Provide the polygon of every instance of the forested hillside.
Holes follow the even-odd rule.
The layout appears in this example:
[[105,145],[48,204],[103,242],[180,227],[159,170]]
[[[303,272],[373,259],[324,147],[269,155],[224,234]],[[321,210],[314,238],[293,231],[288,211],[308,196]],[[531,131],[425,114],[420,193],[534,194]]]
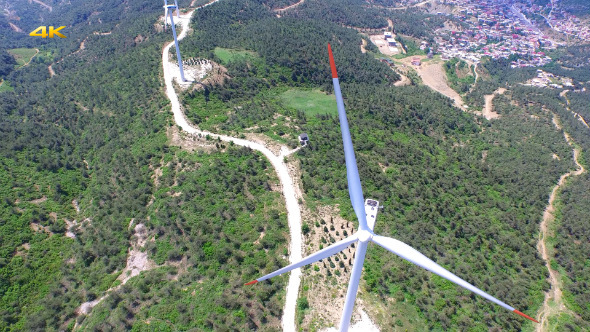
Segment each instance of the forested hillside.
[[[244,289],[243,283],[286,264],[288,231],[283,198],[277,190],[278,180],[268,161],[256,152],[205,138],[195,139],[177,133],[162,86],[161,48],[172,37],[155,22],[162,11],[160,2],[52,3],[55,9],[39,14],[37,2],[13,4],[24,31],[49,22],[67,26],[68,39],[36,40],[9,30],[7,17],[1,18],[0,76],[14,88],[0,92],[0,331],[116,330],[151,331],[199,330],[204,331],[280,330],[287,275]],[[508,70],[509,62],[483,62],[487,78],[468,94],[470,106],[483,103],[483,97],[502,85],[513,89],[493,100],[500,118],[490,122],[454,108],[450,100],[422,86],[393,87],[399,76],[383,63],[359,49],[363,37],[348,27],[379,28],[388,25],[382,12],[360,0],[334,1],[309,0],[278,17],[274,11],[296,1],[222,0],[193,14],[192,34],[180,43],[184,57],[206,57],[225,66],[225,79],[181,94],[187,118],[203,129],[240,136],[252,132],[295,146],[298,133],[308,132],[311,142],[294,156],[300,169],[306,207],[338,206],[344,219],[355,222],[347,190],[339,124],[333,108],[323,106],[334,100],[325,44],[332,44],[345,99],[365,195],[379,200],[386,208],[380,213],[375,231],[405,241],[458,275],[534,317],[548,288],[546,268],[536,249],[541,218],[549,193],[561,175],[575,168],[570,147],[552,123],[554,113],[584,152],[590,151],[589,131],[565,106],[565,99],[557,93],[517,85],[534,75],[534,70]],[[515,331],[531,329],[533,324],[373,246],[369,251],[361,286],[364,303],[379,303],[387,309],[366,308],[383,330],[496,330]],[[568,303],[581,318],[561,326],[580,331],[589,328],[587,287],[588,197],[589,178],[587,173],[568,183],[561,199],[561,216],[556,243],[556,262],[567,275],[563,290]],[[146,254],[147,269],[121,286],[131,248]],[[5,48],[41,48],[30,65],[16,70]],[[411,35],[428,38],[427,30],[441,25],[441,20],[432,19],[421,25],[400,24]],[[565,49],[561,63],[547,70],[563,71],[575,64],[583,48]],[[586,93],[569,93],[570,109],[588,118]],[[318,275],[328,288],[346,267],[333,265],[328,273],[306,270],[305,276]],[[300,301],[300,314],[318,318],[323,308],[308,308]],[[82,303],[102,299],[87,315],[81,314]],[[304,229],[322,232],[317,220],[305,220]],[[301,328],[313,330],[324,326],[309,318]],[[401,11],[395,14],[422,19],[420,13]],[[585,82],[587,73],[577,69],[570,71]],[[294,99],[297,95],[315,99],[306,104]],[[303,297],[310,279],[303,278]]]
[[[99,329],[126,329],[154,321],[176,321],[174,317],[180,317],[179,326],[218,330],[229,326],[240,329],[252,328],[253,324],[276,327],[281,313],[283,284],[280,280],[247,293],[220,294],[229,280],[219,270],[239,265],[246,269],[230,270],[232,282],[238,284],[254,277],[254,267],[283,265],[280,257],[285,247],[286,224],[279,195],[270,191],[271,172],[266,171],[268,163],[249,151],[233,148],[227,153],[212,152],[188,157],[169,145],[166,134],[171,122],[161,90],[161,46],[171,37],[153,26],[162,9],[159,3],[138,3],[116,14],[109,14],[108,25],[92,24],[88,31],[110,31],[109,35],[89,34],[82,51],[69,55],[67,46],[45,48],[65,58],[54,64],[55,76],[50,77],[47,66],[53,61],[34,61],[28,66],[7,75],[15,90],[0,93],[1,126],[0,189],[2,193],[0,227],[2,247],[0,261],[0,331],[69,330],[77,323]],[[143,223],[152,242],[145,246],[154,270],[142,274],[141,281],[135,279],[102,302],[87,322],[77,309],[84,302],[101,298],[108,289],[119,284],[118,278],[126,264],[128,250],[133,239],[132,223]],[[209,288],[193,289],[200,300],[183,309],[176,305],[184,299],[167,296],[204,281]],[[154,182],[154,167],[168,167],[162,162],[193,163],[190,167],[165,170],[160,186]],[[166,193],[178,186],[187,196],[170,197]],[[238,172],[231,188],[223,181],[231,172]],[[206,185],[203,192],[192,181],[217,183],[219,187]],[[266,250],[276,259],[267,260],[255,255]],[[196,168],[203,163],[202,173],[185,173]],[[214,180],[211,167],[221,172]],[[96,11],[108,11],[108,3]],[[255,244],[261,232],[268,234]],[[164,300],[174,304],[164,309]],[[73,42],[69,50],[80,47]],[[252,230],[246,235],[242,227]],[[193,290],[185,296],[195,296]]]
[[[458,274],[533,316],[543,301],[547,272],[536,248],[540,220],[549,192],[561,174],[575,167],[571,159],[571,151],[560,132],[553,129],[552,114],[533,107],[512,95],[497,98],[496,110],[502,115],[501,121],[479,123],[452,107],[449,101],[422,87],[391,88],[392,79],[373,79],[371,73],[382,73],[377,63],[359,64],[366,58],[354,43],[346,40],[350,30],[337,29],[337,38],[324,36],[327,24],[312,16],[306,24],[314,29],[305,29],[289,17],[270,17],[250,3],[246,8],[252,12],[248,15],[230,1],[198,13],[193,21],[197,37],[182,47],[196,55],[214,52],[215,47],[245,49],[256,56],[237,59],[227,64],[229,79],[225,85],[188,95],[189,113],[197,123],[204,119],[199,110],[205,107],[207,119],[225,116],[228,122],[206,127],[221,130],[239,130],[239,126],[226,126],[238,120],[242,128],[251,127],[253,114],[265,114],[261,121],[272,124],[272,112],[291,117],[298,128],[280,127],[284,131],[305,131],[312,137],[310,145],[297,154],[302,166],[302,181],[307,199],[329,205],[338,204],[347,219],[354,220],[347,198],[346,179],[337,120],[327,109],[324,115],[309,115],[306,109],[293,110],[278,101],[283,86],[306,88],[316,85],[330,92],[329,73],[325,59],[325,40],[333,44],[345,95],[364,189],[368,196],[378,199],[387,206],[378,224],[379,232],[393,235],[413,245]],[[520,318],[416,268],[373,249],[365,270],[366,290],[383,303],[394,297],[402,303],[393,307],[413,310],[421,325],[443,330],[474,329],[481,327],[519,330],[525,326]],[[518,82],[536,73],[523,71],[508,72],[502,63],[488,63],[486,67],[492,78],[489,89],[496,89],[499,82]],[[239,20],[239,25],[216,24],[217,16]],[[386,316],[381,323],[394,325],[397,320]],[[276,136],[280,131],[266,128],[265,133]],[[314,68],[308,75],[305,67]]]
[[[576,318],[566,314],[551,323],[556,329],[583,330],[590,328],[590,321],[588,316],[587,279],[588,258],[580,254],[587,251],[588,234],[585,230],[588,226],[588,219],[583,212],[587,210],[588,195],[584,193],[590,184],[588,180],[588,167],[587,154],[590,148],[590,129],[577,119],[576,113],[587,119],[590,114],[588,110],[589,93],[580,90],[568,91],[565,95],[559,90],[521,86],[522,83],[534,76],[534,72],[530,68],[508,69],[507,61],[491,61],[485,60],[481,64],[485,79],[480,81],[467,95],[469,102],[476,105],[482,105],[483,95],[490,94],[499,87],[509,88],[511,92],[511,103],[524,106],[528,109],[541,109],[548,114],[555,115],[574,143],[567,158],[572,158],[572,148],[580,149],[581,154],[578,159],[587,171],[579,175],[568,179],[558,197],[555,225],[550,231],[549,246],[554,248],[554,257],[551,261],[551,266],[563,279],[561,288],[567,309],[580,316]],[[558,50],[554,55],[557,60],[542,68],[545,71],[564,77],[572,78],[576,89],[584,89],[590,80],[587,63],[584,51],[588,46],[574,46]],[[494,108],[502,114],[507,111],[512,112],[514,107],[508,105],[506,99],[495,97]]]
[[[561,97],[561,102],[557,103],[558,98],[556,94],[549,96],[543,91],[527,89],[521,94],[521,98],[531,100],[539,105],[548,106],[558,114],[562,120],[564,128],[571,136],[576,145],[582,152],[580,161],[587,171],[570,180],[563,191],[559,206],[560,210],[558,223],[554,237],[555,249],[555,265],[564,275],[564,295],[568,307],[583,319],[574,323],[590,329],[588,288],[589,276],[588,272],[589,258],[582,253],[587,253],[589,249],[589,236],[590,218],[588,218],[588,188],[590,188],[590,179],[588,169],[588,151],[590,151],[590,129],[570,113],[575,112],[587,118],[588,114],[588,93],[569,91],[566,97]],[[568,109],[564,106],[570,101]]]

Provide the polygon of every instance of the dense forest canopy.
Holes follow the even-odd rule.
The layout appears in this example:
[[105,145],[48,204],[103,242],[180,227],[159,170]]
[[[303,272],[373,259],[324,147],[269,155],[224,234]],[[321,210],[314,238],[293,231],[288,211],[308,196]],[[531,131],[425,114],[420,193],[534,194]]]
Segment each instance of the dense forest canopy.
[[[166,133],[170,123],[160,81],[162,44],[171,38],[153,25],[162,9],[158,3],[138,3],[116,15],[110,14],[107,25],[92,24],[83,51],[73,53],[80,47],[74,42],[60,63],[52,62],[59,58],[37,61],[7,75],[15,90],[0,93],[1,126],[0,187],[2,194],[0,222],[2,248],[0,260],[0,331],[71,330],[76,322],[97,329],[127,329],[159,316],[151,311],[154,303],[198,280],[205,281],[212,288],[199,290],[202,305],[181,309],[176,305],[161,311],[161,320],[169,320],[181,310],[185,318],[178,324],[190,328],[222,329],[227,326],[251,328],[252,324],[276,326],[281,313],[283,284],[280,279],[251,293],[220,296],[216,290],[229,279],[219,274],[219,266],[238,259],[245,270],[231,270],[233,282],[254,278],[252,266],[273,268],[284,263],[278,259],[285,248],[285,220],[278,194],[269,191],[267,163],[251,152],[234,149],[221,155],[203,154],[198,161],[177,155],[179,149],[168,146]],[[135,281],[114,293],[97,308],[96,320],[86,321],[75,313],[81,303],[101,298],[107,289],[118,284],[117,278],[125,266],[129,247],[135,236],[129,225],[131,220],[145,225],[152,237],[161,239],[146,247],[150,259],[159,265],[153,271],[144,273],[145,281]],[[202,192],[187,179],[194,177],[204,182],[210,175],[188,174],[183,168],[166,173],[165,186],[157,186],[153,179],[154,169],[165,160],[209,164],[225,176],[238,171],[234,179],[244,179],[244,168],[254,172],[250,188],[244,189],[242,180],[232,196],[243,197],[245,189],[261,198],[248,203],[240,199],[223,202],[230,190],[223,181],[215,181],[220,187],[205,186],[207,192]],[[188,213],[208,209],[212,215],[183,216],[174,211],[188,197],[180,196],[172,202],[166,202],[170,189],[179,185],[169,182],[169,176],[186,178],[191,190],[182,190],[191,197]],[[251,218],[242,226],[252,229],[251,239],[241,231],[238,240],[254,243],[262,231],[269,235],[258,245],[236,247],[228,228],[244,222],[245,207]],[[180,259],[194,271],[174,282],[176,269],[169,266]],[[212,229],[192,234],[189,242],[178,237],[178,233],[192,233],[204,221]],[[83,224],[74,231],[75,238],[66,237],[67,221]],[[211,207],[211,202],[192,198],[203,194],[212,199],[221,195],[220,205]],[[275,260],[269,261],[253,255],[263,249],[270,250]],[[203,254],[203,244],[209,241],[213,255]],[[46,67],[52,65],[57,75],[51,77]],[[110,35],[94,35],[93,31],[111,31]],[[158,197],[157,203],[148,208],[151,197]],[[221,298],[231,301],[231,305],[214,301]],[[252,305],[258,308],[253,316],[248,313]],[[141,291],[139,296],[129,291],[129,287]],[[229,310],[227,314],[206,306]],[[101,312],[111,313],[105,321]],[[51,49],[58,55],[61,49]]]
[[287,15],[299,18],[308,18],[319,19],[350,27],[357,28],[379,29],[387,27],[387,22],[382,12],[378,9],[367,6],[366,2],[357,0],[310,0],[303,3],[292,11],[287,14]]
[[562,0],[562,4],[566,10],[575,15],[579,15],[590,14],[590,5],[587,1],[581,0]]
[[[10,5],[21,18],[19,25],[25,32],[51,21],[67,26],[68,39],[35,40],[9,29],[7,18],[0,16],[0,76],[14,88],[0,93],[0,331],[71,330],[77,325],[87,330],[279,330],[286,276],[251,288],[239,287],[246,281],[286,264],[288,231],[283,198],[276,189],[279,183],[267,159],[253,151],[202,138],[206,148],[190,152],[169,142],[175,127],[162,86],[161,46],[172,38],[155,22],[162,13],[160,2],[50,2],[54,9],[39,12],[39,3],[15,2]],[[453,272],[534,317],[548,287],[547,270],[536,249],[539,224],[549,193],[561,175],[575,168],[570,147],[552,123],[554,113],[582,151],[590,151],[588,131],[571,111],[588,118],[588,92],[572,92],[560,97],[558,91],[526,87],[519,84],[536,75],[533,69],[509,69],[510,60],[481,62],[486,78],[466,94],[470,104],[482,105],[484,96],[501,86],[511,90],[494,101],[500,120],[486,121],[454,108],[450,100],[422,86],[393,87],[400,75],[359,47],[364,39],[356,30],[386,27],[386,12],[361,0],[333,1],[308,0],[278,17],[275,11],[296,1],[224,0],[194,13],[191,35],[180,44],[184,57],[207,57],[226,66],[225,81],[181,94],[187,117],[201,128],[236,135],[255,133],[295,146],[298,133],[307,131],[312,141],[293,157],[301,166],[301,181],[307,203],[339,206],[342,217],[354,221],[348,195],[338,120],[332,110],[312,110],[284,101],[293,91],[325,99],[333,91],[325,44],[332,42],[365,193],[385,205],[377,224],[377,232],[405,241]],[[419,323],[404,328],[440,330],[518,330],[532,328],[519,317],[376,248],[371,247],[363,276],[363,297],[412,313]],[[588,330],[588,228],[588,176],[586,172],[564,188],[556,242],[556,263],[567,273],[563,296],[582,319],[560,325],[563,329]],[[443,21],[413,10],[392,12],[404,34],[426,39]],[[138,240],[137,225],[146,228],[143,251],[153,267],[120,286],[129,251]],[[582,47],[564,49],[561,59],[547,71],[575,73],[579,85],[588,81]],[[27,66],[15,70],[14,58],[5,51],[16,47],[39,48],[42,52]],[[82,303],[102,298],[110,288],[114,290],[86,316],[76,312]],[[235,50],[247,55],[223,61],[220,50]],[[384,330],[401,322],[392,316],[379,321]],[[328,285],[336,279],[322,275]]]

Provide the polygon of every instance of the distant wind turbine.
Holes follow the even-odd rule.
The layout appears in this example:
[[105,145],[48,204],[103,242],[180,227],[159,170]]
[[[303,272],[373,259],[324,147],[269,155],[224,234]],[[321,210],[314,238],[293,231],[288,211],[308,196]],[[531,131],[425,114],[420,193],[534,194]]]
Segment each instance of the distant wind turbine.
[[[168,15],[168,10],[167,6],[168,6],[167,0],[164,0],[165,16],[165,23]],[[177,0],[174,0],[175,6],[177,8],[179,8]],[[181,18],[179,16],[179,10],[177,12],[177,18]]]
[[179,9],[177,0],[174,0],[175,6],[177,10],[176,12],[177,14],[177,18],[180,18],[179,15],[180,10]]
[[326,258],[344,250],[352,244],[357,242],[357,248],[339,329],[342,332],[348,331],[350,321],[358,288],[368,243],[373,242],[404,259],[436,274],[493,302],[517,314],[537,323],[538,321],[484,292],[448,271],[413,248],[402,242],[395,239],[374,234],[373,230],[378,202],[368,199],[365,203],[358,170],[340,88],[335,64],[331,48],[328,43],[329,60],[331,68],[345,155],[349,193],[352,204],[359,223],[359,230],[354,234],[297,262],[248,283],[245,285],[250,285]]
[[184,75],[182,61],[178,43],[177,34],[176,35],[175,25],[173,19],[173,15],[174,9],[178,8],[174,5],[166,5],[165,7],[167,12],[169,15],[171,26],[172,28],[175,45],[177,58],[180,71],[181,82],[186,82]]
[[165,32],[167,29],[167,24],[168,14],[168,10],[167,6],[168,6],[167,0],[164,0],[164,7],[165,11],[164,22],[164,26]]

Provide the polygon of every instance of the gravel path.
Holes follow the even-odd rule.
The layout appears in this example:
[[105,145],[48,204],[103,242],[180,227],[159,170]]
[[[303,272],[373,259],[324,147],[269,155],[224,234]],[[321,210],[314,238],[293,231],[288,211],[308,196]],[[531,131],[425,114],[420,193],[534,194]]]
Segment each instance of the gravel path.
[[[246,140],[199,130],[191,125],[185,117],[176,92],[172,83],[175,76],[176,67],[169,60],[169,50],[174,44],[173,41],[164,47],[162,57],[166,94],[170,100],[175,122],[184,131],[191,134],[209,135],[213,138],[228,142],[232,141],[237,145],[247,147],[260,152],[269,159],[279,178],[285,199],[288,216],[288,222],[291,236],[289,261],[294,262],[300,260],[302,255],[301,214],[295,194],[294,186],[286,165],[283,160],[289,152],[282,151],[280,155],[275,155],[264,145]],[[282,322],[283,330],[288,332],[295,331],[295,307],[301,280],[301,272],[299,268],[291,272],[287,288],[286,301]],[[179,41],[187,35],[190,19],[194,11],[191,12],[181,16],[176,22],[182,26],[182,31],[178,36]],[[202,7],[212,4],[220,0],[216,0]]]

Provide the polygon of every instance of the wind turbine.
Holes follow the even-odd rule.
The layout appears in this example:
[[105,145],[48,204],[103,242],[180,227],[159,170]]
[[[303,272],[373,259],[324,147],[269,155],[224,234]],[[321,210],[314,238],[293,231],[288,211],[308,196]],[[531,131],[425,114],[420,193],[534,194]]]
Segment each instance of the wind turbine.
[[[245,284],[250,285],[315,262],[333,255],[347,248],[353,243],[357,243],[357,248],[339,329],[342,332],[348,331],[350,321],[358,288],[368,243],[373,242],[406,260],[438,275],[489,300],[521,316],[538,323],[536,320],[486,293],[453,274],[408,245],[396,239],[382,236],[373,233],[374,224],[378,202],[368,199],[365,203],[363,195],[360,179],[345,111],[335,64],[330,44],[328,44],[329,59],[331,68],[344,149],[350,199],[359,223],[359,230],[352,235],[297,262]],[[371,216],[370,211],[375,211]]]
[[[167,19],[168,14],[168,10],[167,6],[168,6],[167,0],[164,0],[165,16],[165,24]],[[178,8],[178,4],[177,0],[174,0],[174,1],[176,8]],[[177,12],[177,18],[181,18],[179,16],[179,9]]]
[[178,43],[177,36],[173,19],[173,15],[174,9],[178,8],[174,5],[165,5],[166,11],[169,15],[171,26],[172,28],[175,45],[177,58],[180,71],[181,82],[186,82],[184,75],[182,61]]

